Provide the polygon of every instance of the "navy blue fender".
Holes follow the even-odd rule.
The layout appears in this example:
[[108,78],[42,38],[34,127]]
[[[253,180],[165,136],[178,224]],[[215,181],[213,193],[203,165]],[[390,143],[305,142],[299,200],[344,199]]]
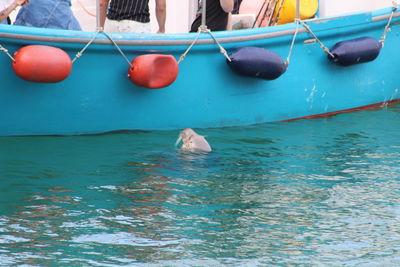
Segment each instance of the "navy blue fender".
[[328,59],[335,63],[340,65],[345,66],[372,61],[377,58],[379,54],[382,47],[380,42],[372,38],[368,37],[359,38],[343,41],[336,43],[330,51],[334,56],[333,58],[328,54]]
[[259,78],[267,80],[273,80],[281,76],[287,69],[286,65],[283,61],[279,55],[272,51],[263,48],[253,47],[243,47],[238,49],[229,55],[231,61],[226,60],[230,67],[237,73],[241,75]]

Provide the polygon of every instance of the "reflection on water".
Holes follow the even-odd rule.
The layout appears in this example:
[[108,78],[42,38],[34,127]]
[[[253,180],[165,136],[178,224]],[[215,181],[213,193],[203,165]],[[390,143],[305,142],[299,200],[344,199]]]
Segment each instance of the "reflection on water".
[[325,119],[269,124],[247,127],[199,130],[199,134],[206,135],[214,151],[209,154],[181,153],[173,146],[178,132],[146,132],[124,133],[95,136],[0,138],[0,184],[2,191],[0,199],[0,266],[18,265],[39,266],[64,265],[69,266],[131,266],[146,263],[151,266],[272,265],[339,266],[343,265],[396,266],[400,264],[400,188],[399,184],[400,170],[400,105],[388,109],[351,113]]

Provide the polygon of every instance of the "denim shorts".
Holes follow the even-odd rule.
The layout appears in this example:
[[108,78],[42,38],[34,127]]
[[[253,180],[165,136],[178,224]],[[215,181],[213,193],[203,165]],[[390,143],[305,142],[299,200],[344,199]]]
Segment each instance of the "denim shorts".
[[51,28],[73,30],[81,30],[80,24],[75,17],[71,9],[71,0],[31,0],[28,4],[20,9],[18,13],[14,24],[19,25],[37,27]]

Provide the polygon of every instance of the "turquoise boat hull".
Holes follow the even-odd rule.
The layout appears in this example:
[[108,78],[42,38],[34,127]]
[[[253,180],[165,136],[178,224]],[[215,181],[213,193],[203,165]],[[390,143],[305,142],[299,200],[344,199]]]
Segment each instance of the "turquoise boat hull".
[[[310,33],[300,26],[288,69],[280,78],[271,81],[237,75],[231,70],[216,44],[208,34],[203,34],[179,65],[179,74],[174,83],[163,89],[148,89],[136,86],[126,77],[129,65],[106,36],[100,33],[79,59],[74,62],[71,74],[62,82],[49,84],[28,82],[17,77],[13,71],[10,58],[4,53],[0,53],[0,63],[2,74],[0,92],[0,136],[29,135],[61,135],[92,134],[123,130],[162,130],[238,126],[269,122],[282,121],[333,114],[367,106],[391,103],[399,99],[400,77],[399,72],[400,20],[399,13],[395,13],[383,49],[375,61],[343,67],[333,64]],[[388,8],[368,13],[351,14],[347,16],[308,20],[307,24],[328,48],[341,41],[366,36],[379,40],[392,10]],[[91,32],[68,31],[16,26],[0,25],[0,44],[12,53],[25,45],[40,44],[61,48],[73,58],[96,34]],[[273,27],[212,33],[228,52],[240,47],[251,46],[266,48],[286,59],[297,24],[292,23]],[[178,59],[192,42],[197,34],[110,34],[130,61],[140,55],[155,53],[169,54]]]

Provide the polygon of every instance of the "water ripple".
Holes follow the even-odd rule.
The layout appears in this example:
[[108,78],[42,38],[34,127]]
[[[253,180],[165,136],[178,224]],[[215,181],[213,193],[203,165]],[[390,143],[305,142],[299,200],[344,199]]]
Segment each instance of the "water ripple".
[[198,131],[206,136],[214,151],[209,154],[180,153],[173,145],[177,135],[175,131],[121,133],[97,136],[0,138],[0,149],[7,152],[0,155],[0,183],[2,190],[0,201],[0,266],[266,266],[398,266],[400,262],[400,185],[400,130],[400,105],[380,110],[359,112],[323,119]]

